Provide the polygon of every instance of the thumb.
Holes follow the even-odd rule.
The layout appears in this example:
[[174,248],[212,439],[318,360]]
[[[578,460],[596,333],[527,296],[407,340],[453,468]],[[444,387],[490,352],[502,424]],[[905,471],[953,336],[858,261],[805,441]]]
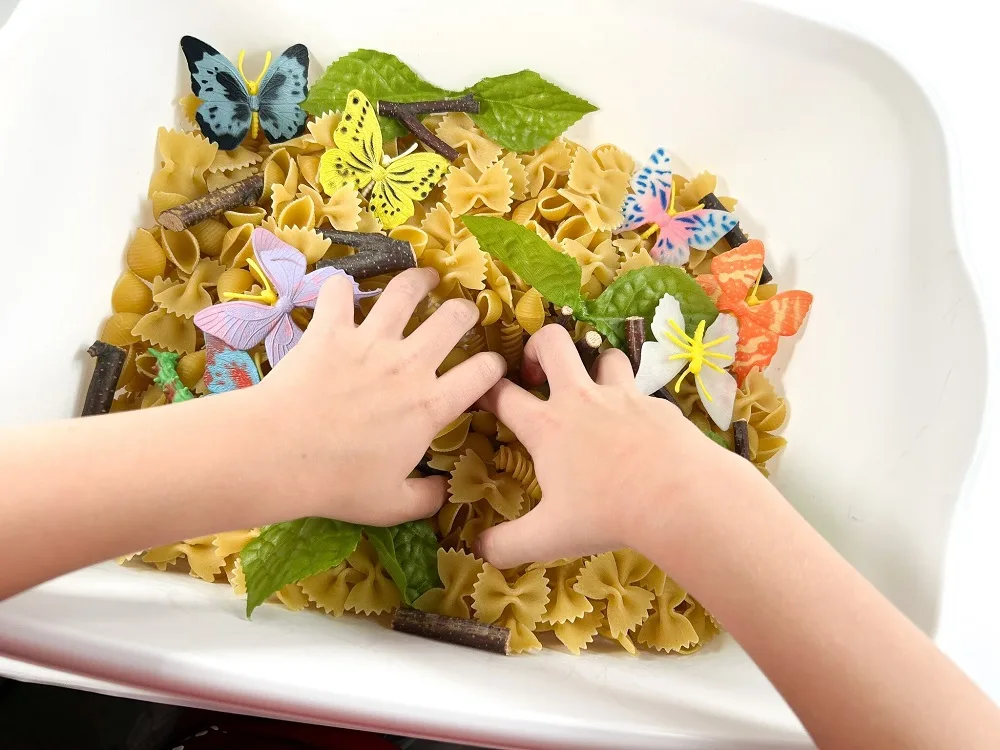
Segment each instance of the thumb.
[[544,499],[542,504],[522,517],[485,530],[478,538],[474,549],[474,553],[499,569],[509,569],[528,562],[557,560],[565,555],[566,541],[557,531],[558,526],[555,522],[550,511],[546,513]]
[[392,525],[418,519],[428,518],[438,512],[446,499],[447,491],[447,481],[442,475],[422,478],[407,478],[398,493],[384,509],[384,525]]

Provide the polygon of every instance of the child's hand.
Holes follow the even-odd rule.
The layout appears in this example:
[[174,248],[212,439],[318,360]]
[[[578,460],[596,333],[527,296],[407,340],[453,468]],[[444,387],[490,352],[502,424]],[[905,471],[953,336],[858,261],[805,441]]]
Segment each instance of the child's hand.
[[757,482],[761,478],[749,463],[711,442],[670,403],[637,392],[630,363],[623,352],[609,349],[596,360],[594,380],[587,372],[566,330],[550,324],[532,336],[525,348],[523,379],[531,386],[548,379],[551,397],[545,402],[505,379],[480,401],[512,429],[531,454],[544,497],[540,504],[524,517],[484,531],[479,542],[481,555],[499,568],[509,568],[528,561],[547,561],[627,547],[644,549],[674,535],[663,533],[682,521],[709,484],[717,485],[735,473]]
[[481,352],[438,378],[436,368],[479,317],[475,304],[464,300],[447,300],[430,318],[404,340],[403,331],[415,308],[439,281],[434,269],[413,269],[393,278],[364,322],[356,327],[351,284],[346,278],[334,278],[324,283],[313,319],[302,340],[259,385],[245,392],[248,400],[255,400],[254,413],[267,415],[266,429],[259,437],[251,466],[266,482],[281,518],[317,515],[373,525],[389,525],[434,514],[446,498],[445,478],[407,479],[438,431],[471,405],[502,377],[506,364],[499,354]]

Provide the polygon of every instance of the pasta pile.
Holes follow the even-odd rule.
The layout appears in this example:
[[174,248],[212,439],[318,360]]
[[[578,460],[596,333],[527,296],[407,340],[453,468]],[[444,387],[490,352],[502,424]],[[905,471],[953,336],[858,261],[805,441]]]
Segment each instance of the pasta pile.
[[[182,382],[197,395],[204,395],[205,342],[192,317],[230,293],[260,293],[259,283],[248,269],[253,228],[263,226],[303,253],[308,264],[354,252],[316,232],[317,227],[385,233],[351,184],[327,196],[319,180],[320,160],[342,115],[333,112],[311,119],[303,135],[277,145],[249,138],[232,151],[221,150],[198,131],[192,115],[200,102],[190,95],[180,102],[191,129],[158,132],[159,167],[150,182],[148,195],[154,215],[252,175],[263,174],[265,187],[260,205],[235,209],[176,233],[157,227],[137,229],[126,251],[126,266],[112,292],[112,310],[100,338],[129,352],[112,410],[152,408],[167,403],[163,390],[155,383],[150,346],[180,354],[177,370]],[[449,474],[449,500],[437,515],[439,588],[425,592],[415,604],[428,611],[502,625],[512,630],[513,651],[524,652],[559,644],[577,655],[600,636],[634,655],[640,648],[685,654],[701,649],[718,631],[718,625],[697,601],[642,555],[627,550],[500,571],[470,554],[482,530],[530,511],[543,497],[530,454],[507,427],[487,412],[472,410],[445,427],[428,447],[427,466]],[[562,137],[526,154],[508,151],[490,140],[464,112],[424,118],[432,131],[461,155],[408,221],[387,233],[412,245],[420,265],[437,269],[441,283],[406,327],[411,332],[447,298],[462,297],[477,304],[481,319],[441,365],[441,373],[483,350],[499,352],[516,373],[527,337],[552,320],[555,313],[542,295],[485,252],[457,217],[469,213],[505,216],[526,227],[581,265],[583,294],[593,299],[625,271],[655,264],[649,253],[655,239],[635,232],[611,233],[623,220],[621,210],[636,164],[626,151],[607,143],[591,150]],[[366,540],[341,565],[283,588],[276,596],[289,609],[315,608],[331,615],[380,615],[400,606],[400,594]],[[228,581],[237,594],[246,591],[238,553],[258,530],[221,533],[136,553],[141,560],[162,569],[186,564],[191,574],[207,581]],[[787,418],[787,405],[760,370],[754,370],[738,392],[734,419],[748,421],[751,458],[761,471],[785,443],[774,433]],[[680,209],[694,208],[701,196],[716,189],[716,177],[704,172],[690,180],[674,175],[673,183]],[[709,419],[690,379],[683,384],[676,400],[688,419],[709,430]],[[692,275],[708,274],[713,256],[730,248],[723,239],[709,251],[693,249],[686,270]],[[385,142],[385,153],[394,157],[414,144],[412,136]],[[265,376],[269,366],[262,345],[250,353]],[[363,289],[381,289],[389,279],[380,277],[360,282]],[[311,311],[295,310],[296,323],[308,327]],[[573,336],[579,340],[590,328],[577,322]],[[773,285],[755,290],[761,300],[774,293]],[[722,196],[721,201],[730,211],[737,201]],[[361,311],[366,315],[374,301],[365,299]],[[732,428],[722,436],[733,445]]]

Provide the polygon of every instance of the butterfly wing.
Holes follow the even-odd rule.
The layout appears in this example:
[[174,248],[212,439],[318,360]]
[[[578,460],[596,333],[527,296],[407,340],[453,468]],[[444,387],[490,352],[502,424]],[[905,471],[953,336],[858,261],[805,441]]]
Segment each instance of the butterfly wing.
[[425,199],[433,187],[438,183],[450,164],[443,156],[435,153],[420,152],[407,155],[393,161],[386,169],[386,177],[378,182],[373,190],[370,206],[385,228],[390,229],[401,224],[413,215],[413,201]]
[[672,187],[672,171],[671,160],[665,149],[661,147],[652,153],[648,161],[632,178],[632,188],[635,194],[626,196],[622,211],[625,218],[623,224],[617,228],[618,232],[632,230],[647,224],[657,224],[662,227],[667,221]]
[[714,246],[721,238],[735,227],[738,222],[732,214],[726,211],[706,209],[697,209],[677,214],[672,219],[685,234],[689,245],[702,250],[707,250]]
[[260,382],[259,374],[253,360],[247,352],[230,348],[222,340],[210,335],[206,335],[206,365],[204,379],[206,387],[211,394],[218,394],[253,386]]
[[758,305],[750,306],[747,316],[753,322],[771,332],[780,336],[787,336],[794,335],[802,324],[811,306],[813,298],[812,294],[802,291],[793,290],[780,293]]
[[734,360],[730,371],[741,385],[747,376],[753,368],[765,369],[770,363],[777,350],[778,340],[778,335],[760,326],[751,320],[744,318],[740,321],[739,339]]
[[184,36],[181,41],[181,47],[187,61],[193,93],[202,100],[194,118],[204,134],[224,150],[234,149],[244,140],[250,128],[251,114],[249,93],[237,68],[224,56],[205,42],[190,36]]
[[653,152],[645,165],[633,176],[632,187],[636,195],[645,195],[656,192],[666,193],[666,202],[668,206],[672,187],[672,171],[671,160],[664,147],[660,147]]
[[381,130],[373,107],[361,91],[354,90],[349,93],[342,118],[333,135],[336,148],[327,150],[321,159],[320,180],[327,194],[331,195],[343,186],[351,184],[360,191],[371,181],[373,172],[381,163],[383,154]]
[[308,94],[308,74],[309,58],[307,48],[300,43],[285,50],[267,70],[259,86],[259,115],[261,125],[270,142],[281,142],[301,135],[305,129],[307,114],[300,105]]
[[660,265],[682,266],[690,259],[689,233],[685,225],[677,222],[676,217],[668,217],[660,226],[660,231],[656,242],[649,252],[651,257]]
[[265,344],[268,360],[273,368],[298,342],[304,333],[293,321],[290,314],[282,314],[277,323],[266,336]]
[[715,257],[711,263],[711,274],[724,296],[734,303],[743,301],[759,277],[764,263],[765,251],[763,243],[758,240],[750,240],[742,245]]
[[273,306],[247,301],[237,300],[214,305],[204,309],[194,316],[194,323],[207,334],[214,336],[235,349],[246,350],[260,343],[274,326],[277,318],[282,315],[281,310]]
[[322,284],[332,277],[342,275],[352,279],[354,301],[356,305],[360,299],[378,295],[380,290],[362,291],[358,285],[347,273],[340,269],[332,267],[324,267],[316,270],[304,277],[293,292],[292,300],[295,307],[302,307],[315,308],[316,303]]
[[268,230],[258,227],[253,232],[251,237],[256,257],[268,278],[272,283],[279,298],[290,298],[305,275],[306,265],[306,258],[300,251],[284,242]]

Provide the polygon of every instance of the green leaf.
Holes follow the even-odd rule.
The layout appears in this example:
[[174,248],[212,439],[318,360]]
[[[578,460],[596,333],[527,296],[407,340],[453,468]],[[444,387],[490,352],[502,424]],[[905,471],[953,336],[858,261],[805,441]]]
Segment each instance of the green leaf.
[[718,315],[718,309],[693,278],[682,269],[668,266],[650,266],[629,271],[618,278],[595,300],[585,302],[583,312],[577,317],[594,325],[615,347],[621,347],[625,342],[624,322],[627,317],[640,316],[649,322],[662,295],[669,293],[677,299],[684,316],[688,333],[693,334],[700,320],[705,320],[707,325],[711,324]]
[[405,603],[410,605],[425,592],[441,585],[437,569],[437,557],[438,541],[430,524],[426,521],[415,521],[388,528],[364,527],[365,534],[377,551],[379,559],[397,586]]
[[517,73],[482,79],[470,89],[481,103],[481,112],[471,116],[491,139],[503,147],[516,151],[530,151],[545,145],[560,135],[584,115],[598,109],[589,102],[567,92],[530,70],[523,70]]
[[727,450],[731,450],[731,449],[725,437],[711,430],[702,429],[704,435],[719,445]]
[[361,536],[361,526],[324,518],[311,517],[264,527],[259,535],[245,546],[240,555],[247,585],[247,616],[270,596],[283,587],[338,565],[355,550]]
[[538,290],[541,295],[558,307],[569,306],[577,311],[582,309],[584,302],[580,291],[582,274],[579,264],[571,257],[554,250],[534,232],[514,222],[502,218],[468,215],[463,217],[464,224],[479,241],[480,248],[505,264],[526,282]]
[[[312,86],[305,101],[301,105],[306,112],[317,116],[329,111],[342,111],[349,92],[354,89],[360,89],[374,105],[381,99],[393,101],[408,102],[437,99],[455,95],[427,82],[394,55],[373,50],[359,49],[334,61]],[[379,117],[383,138],[387,140],[398,137],[407,132],[404,126],[395,119]]]

